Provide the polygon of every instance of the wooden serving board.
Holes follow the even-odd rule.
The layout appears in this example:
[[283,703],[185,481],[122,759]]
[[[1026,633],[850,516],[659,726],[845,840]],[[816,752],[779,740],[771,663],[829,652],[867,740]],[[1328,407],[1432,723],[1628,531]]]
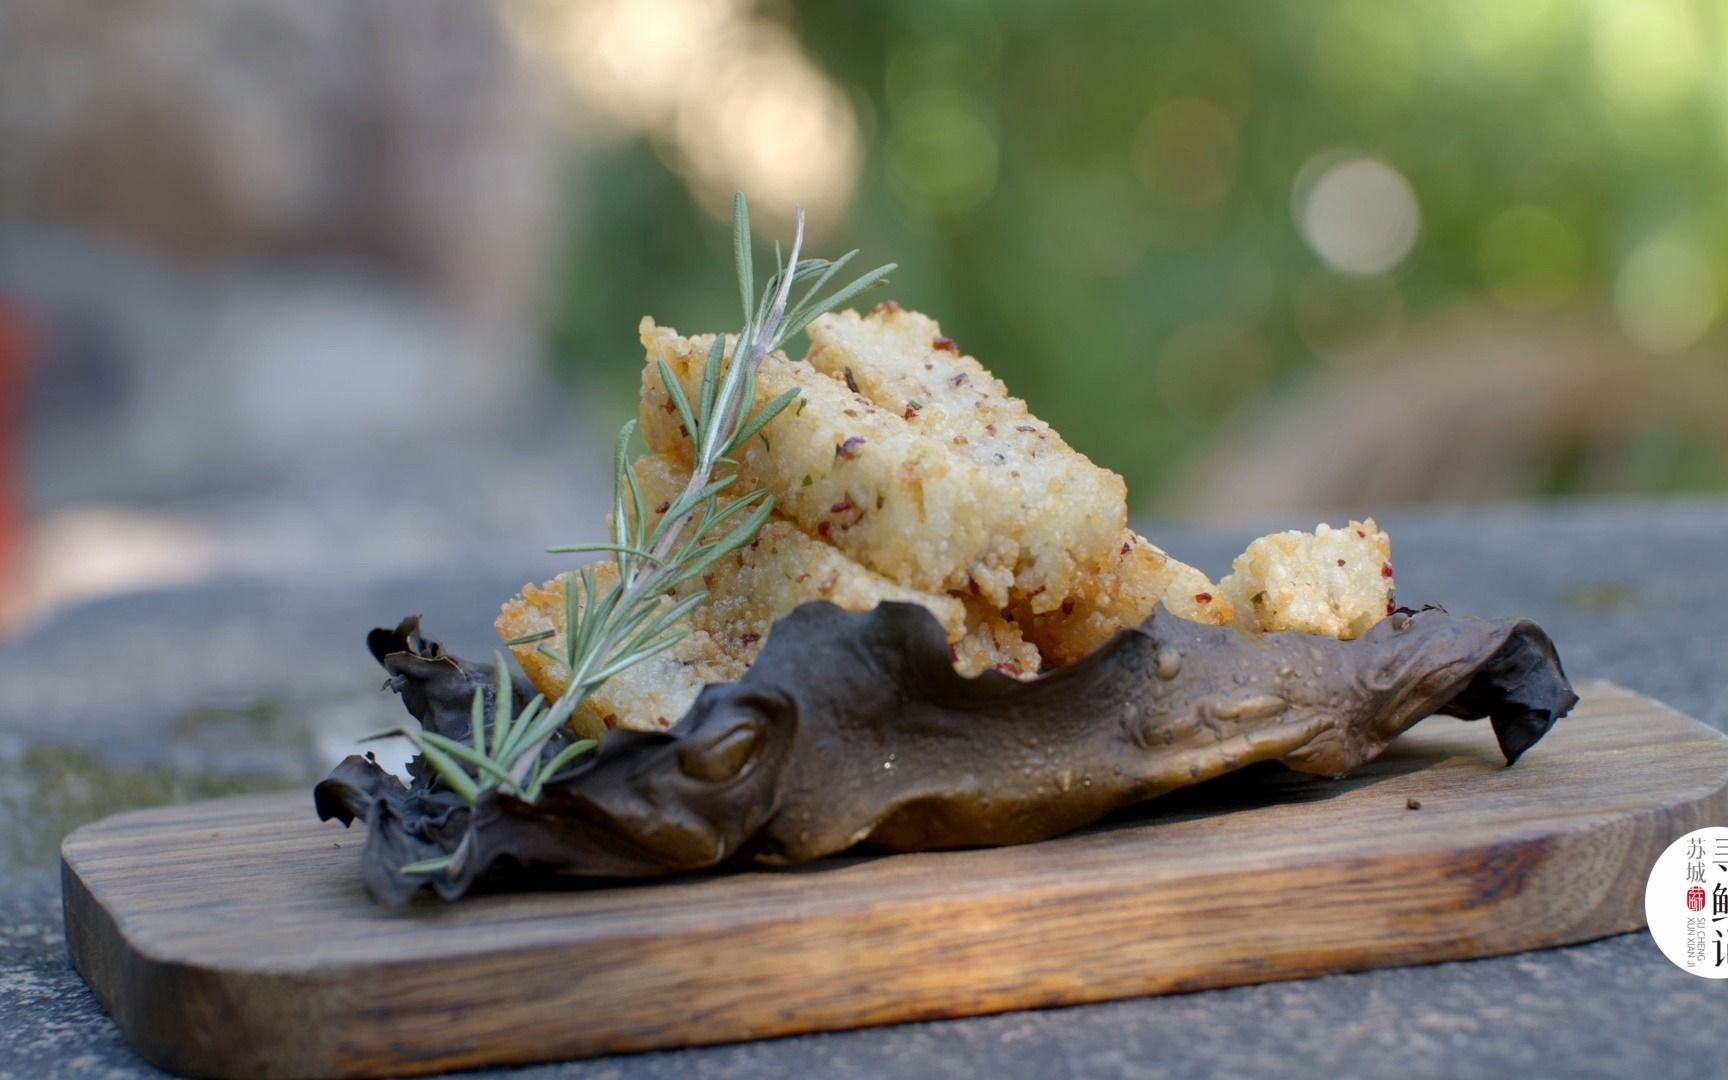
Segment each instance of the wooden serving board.
[[1728,821],[1728,737],[1612,684],[1585,687],[1582,704],[1515,768],[1502,767],[1488,725],[1434,717],[1404,736],[1383,759],[1340,782],[1262,768],[1148,805],[1130,817],[1056,841],[1016,848],[833,859],[795,871],[733,871],[632,886],[482,897],[388,912],[368,902],[357,875],[362,833],[315,820],[308,791],[123,813],[74,832],[63,844],[66,932],[73,962],[141,1054],[168,1069],[207,1076],[375,1076],[614,1053],[1144,995],[1496,954],[1575,942],[1642,927],[1645,879],[1658,854],[1683,832]]

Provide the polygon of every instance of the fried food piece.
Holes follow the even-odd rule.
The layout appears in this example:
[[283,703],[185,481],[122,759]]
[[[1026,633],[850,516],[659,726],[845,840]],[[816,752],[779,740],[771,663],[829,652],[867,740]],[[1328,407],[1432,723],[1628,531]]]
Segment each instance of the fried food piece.
[[1016,620],[1048,664],[1074,663],[1102,645],[1118,631],[1144,623],[1159,603],[1181,618],[1219,626],[1231,622],[1232,608],[1227,596],[1200,571],[1173,558],[1131,530],[1124,530],[1111,557],[1084,577],[1080,588],[1055,611],[1037,613],[1026,604],[1015,609]]
[[[771,517],[752,544],[713,563],[700,581],[686,583],[685,595],[705,586],[711,597],[688,616],[692,626],[726,640],[754,647],[773,622],[807,600],[826,599],[849,611],[868,611],[885,599],[920,603],[934,613],[952,642],[959,642],[968,630],[967,616],[959,597],[907,588],[857,562],[835,547],[808,536],[786,520]],[[689,470],[663,455],[648,455],[637,460],[636,473],[649,513],[657,515],[689,484]],[[756,650],[750,647],[747,658],[753,659]]]
[[1347,640],[1361,635],[1390,611],[1394,603],[1389,537],[1370,520],[1340,530],[1321,524],[1314,533],[1286,532],[1258,538],[1233,563],[1233,573],[1215,585],[1200,571],[1176,560],[1130,530],[1126,533],[1115,558],[1088,577],[1079,592],[1054,613],[1014,612],[1027,637],[1051,664],[1071,664],[1100,646],[1119,630],[1141,624],[1159,603],[1183,619],[1216,625],[1231,624],[1248,631],[1296,631]]
[[970,677],[989,668],[1017,678],[1027,679],[1036,675],[1042,667],[1042,659],[1037,648],[1025,640],[1019,626],[997,609],[980,599],[967,597],[965,601],[966,632],[963,638],[953,646],[953,657],[957,670]]
[[1035,614],[1054,611],[1077,590],[1078,578],[1117,549],[1126,523],[1126,488],[1121,476],[1095,465],[1071,447],[976,359],[963,353],[930,317],[885,302],[866,317],[852,311],[825,314],[807,328],[813,346],[806,359],[812,367],[854,388],[875,404],[902,418],[912,430],[929,433],[952,447],[956,455],[1007,479],[1013,491],[1014,525],[1019,550],[1011,593]]
[[1233,563],[1233,572],[1220,582],[1220,588],[1234,606],[1236,624],[1245,629],[1265,631],[1297,631],[1348,640],[1359,637],[1393,610],[1395,603],[1389,536],[1370,519],[1336,529],[1321,523],[1313,533],[1288,531],[1257,538]]
[[[585,737],[596,737],[613,726],[634,730],[663,730],[683,716],[706,683],[736,681],[756,658],[776,617],[750,598],[720,594],[687,617],[690,633],[673,647],[620,672],[596,690],[573,716],[570,726]],[[530,584],[504,605],[494,625],[501,638],[508,640],[548,630],[557,632],[550,640],[510,647],[537,690],[552,701],[569,685],[570,671],[557,657],[563,647],[566,584],[574,575],[565,575],[540,585]],[[1039,671],[1039,653],[1021,638],[1017,627],[983,604],[973,609],[954,596],[927,597],[950,602],[965,615],[961,633],[952,645],[956,669],[969,676],[991,668],[1019,677],[1030,677]],[[616,579],[616,566],[606,562],[597,567],[600,589],[608,588]],[[810,542],[787,523],[777,522],[788,533]],[[743,582],[752,576],[747,570],[732,579]],[[870,610],[875,601],[850,610]],[[846,557],[827,548],[837,560]]]
[[[749,663],[705,630],[694,630],[673,647],[613,675],[573,715],[569,726],[585,737],[598,737],[611,727],[645,730],[663,730],[683,716],[705,683],[733,681],[742,675]],[[553,702],[568,686],[572,674],[560,659],[564,646],[567,583],[577,579],[573,572],[539,585],[527,584],[519,595],[504,604],[494,623],[495,631],[506,641],[549,630],[556,632],[552,639],[509,647],[536,689]],[[609,589],[618,581],[616,565],[609,562],[595,566],[598,589]]]
[[[962,461],[934,438],[912,431],[905,421],[848,390],[843,383],[776,353],[765,359],[758,371],[756,400],[763,403],[794,387],[801,399],[775,419],[739,455],[741,488],[765,488],[775,496],[777,511],[809,535],[831,542],[846,554],[898,582],[931,593],[963,588],[974,582],[984,594],[1005,603],[1019,549],[1008,518],[1017,505],[1002,476]],[[686,339],[645,319],[641,335],[647,354],[641,401],[642,431],[650,447],[688,466],[694,450],[661,379],[656,361],[665,359],[691,401],[699,396],[702,370],[713,336]]]
[[[1389,540],[1371,522],[1260,538],[1236,561],[1232,575],[1218,585],[1125,527],[1123,481],[1073,450],[972,357],[964,356],[929,318],[885,304],[866,318],[853,313],[826,316],[811,327],[811,365],[794,364],[779,352],[765,359],[756,378],[758,403],[796,388],[800,398],[738,452],[738,491],[766,489],[776,497],[776,511],[750,546],[719,560],[680,593],[706,587],[711,597],[685,619],[691,634],[673,649],[616,677],[592,696],[576,727],[663,728],[682,715],[705,682],[735,680],[754,660],[775,621],[811,599],[862,612],[890,599],[918,603],[933,612],[948,638],[957,668],[968,675],[990,668],[1027,678],[1046,665],[1076,662],[1122,629],[1142,624],[1160,604],[1184,619],[1257,631],[1290,629],[1342,639],[1360,635],[1391,607]],[[694,447],[659,373],[664,360],[690,400],[699,399],[702,370],[714,336],[687,339],[645,317],[639,327],[647,358],[642,391],[642,430],[654,453],[635,465],[647,509],[662,514],[688,481]],[[504,608],[496,625],[506,639],[563,627],[565,577],[524,591]],[[552,641],[512,647],[538,688],[554,697],[569,681]],[[615,566],[604,564],[601,585],[617,580]]]
[[[835,547],[805,535],[792,524],[776,517],[766,522],[755,543],[716,562],[703,577],[711,599],[691,612],[690,623],[752,662],[771,625],[803,602],[824,598],[849,611],[868,611],[886,599],[917,603],[933,612],[953,645],[956,669],[969,676],[991,667],[1018,677],[1035,674],[1042,664],[1037,650],[1022,638],[1019,628],[982,599],[921,591],[902,586],[860,564]],[[688,470],[659,454],[638,459],[635,472],[651,512],[670,503],[689,482]]]
[[[592,694],[571,725],[590,737],[611,727],[644,730],[664,729],[683,715],[705,683],[736,680],[754,660],[775,621],[806,601],[826,599],[847,610],[867,611],[885,599],[917,603],[931,610],[954,646],[957,668],[967,675],[992,667],[1014,674],[1035,674],[1039,665],[1037,652],[1020,638],[1017,628],[990,609],[970,610],[960,597],[905,588],[851,559],[836,548],[807,536],[786,520],[769,519],[754,543],[714,562],[699,583],[687,582],[678,590],[683,596],[707,587],[711,597],[685,617],[688,636],[668,650],[622,671]],[[494,627],[505,641],[549,630],[556,631],[552,639],[510,647],[537,690],[553,700],[569,685],[570,673],[561,660],[566,610],[565,590],[573,574],[539,585],[528,585],[502,608]],[[667,458],[651,454],[636,462],[636,473],[649,513],[661,512],[689,481],[688,470]],[[597,587],[608,590],[618,581],[616,565],[607,561],[596,566]]]
[[[741,487],[766,489],[776,497],[777,511],[809,535],[826,540],[856,560],[902,584],[926,592],[973,591],[999,608],[1007,605],[1026,532],[1024,492],[1007,464],[983,463],[957,450],[950,435],[931,426],[926,430],[849,389],[845,383],[777,353],[764,359],[757,376],[757,401],[768,401],[791,387],[800,390],[800,400],[777,417],[739,453]],[[640,329],[647,356],[641,403],[642,432],[651,448],[689,465],[694,450],[660,376],[657,360],[665,360],[691,400],[699,396],[702,369],[713,336],[687,339],[644,318]]]

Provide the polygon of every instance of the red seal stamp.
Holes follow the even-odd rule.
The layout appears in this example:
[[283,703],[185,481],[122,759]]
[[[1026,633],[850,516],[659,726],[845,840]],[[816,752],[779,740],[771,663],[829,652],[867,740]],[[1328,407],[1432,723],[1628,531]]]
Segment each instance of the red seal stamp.
[[1687,890],[1686,899],[1686,905],[1689,911],[1697,912],[1703,910],[1706,904],[1706,893],[1700,886],[1694,885]]

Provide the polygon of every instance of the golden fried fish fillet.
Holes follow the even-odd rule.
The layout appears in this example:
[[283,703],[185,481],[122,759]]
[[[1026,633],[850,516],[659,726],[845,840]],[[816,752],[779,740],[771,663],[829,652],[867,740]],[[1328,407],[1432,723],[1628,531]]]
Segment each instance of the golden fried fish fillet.
[[[906,588],[856,562],[835,547],[805,535],[788,521],[770,518],[752,544],[713,562],[699,584],[686,582],[681,594],[705,587],[711,596],[682,620],[690,634],[671,649],[623,671],[592,694],[572,725],[587,735],[611,726],[647,731],[666,727],[684,714],[705,682],[736,680],[756,657],[775,620],[805,601],[823,599],[853,611],[867,611],[886,599],[917,603],[932,611],[951,638],[957,669],[969,676],[990,667],[1023,677],[1039,671],[1039,653],[1022,639],[1017,627],[983,606],[971,607],[961,597]],[[542,585],[529,585],[503,607],[494,627],[505,641],[553,629],[553,639],[511,647],[536,689],[552,700],[568,686],[571,673],[560,660],[566,611],[566,575]],[[666,457],[651,454],[635,464],[648,513],[662,513],[688,482],[689,471]],[[609,562],[597,565],[597,583],[603,591],[617,582],[617,566]]]
[[[1112,519],[1118,532],[1126,513],[1119,479],[1099,469],[1095,494],[1052,487],[1030,492],[1026,470],[1016,469],[1005,451],[980,460],[965,448],[970,437],[936,423],[908,419],[909,408],[886,409],[838,379],[777,353],[764,359],[757,378],[757,401],[767,401],[793,387],[801,397],[742,450],[739,474],[743,488],[766,488],[776,497],[778,511],[808,534],[830,542],[850,556],[902,584],[929,592],[968,591],[1001,608],[1008,605],[1025,552],[1042,561],[1043,605],[1059,604],[1068,585],[1055,571],[1082,560],[1083,553],[1058,557],[1060,538],[1039,533],[1063,514],[1046,513],[1040,501],[1056,500],[1074,517]],[[640,330],[646,353],[641,408],[643,434],[652,449],[688,464],[694,452],[661,378],[657,361],[665,360],[690,398],[699,396],[702,369],[713,336],[687,339],[644,318]],[[1078,455],[1048,438],[1053,457]],[[998,405],[1010,408],[1004,392]]]
[[806,360],[812,367],[851,386],[876,405],[900,416],[912,430],[934,434],[960,457],[998,476],[1005,471],[1014,499],[1014,534],[1020,547],[1010,594],[1035,614],[1054,611],[1075,594],[1081,574],[1105,562],[1119,546],[1126,521],[1126,488],[1122,478],[1075,451],[983,365],[944,335],[934,319],[891,303],[882,304],[866,317],[850,310],[823,315],[807,328],[812,345]]
[[[751,545],[714,562],[699,583],[711,597],[688,616],[692,627],[732,637],[765,634],[772,622],[805,601],[823,599],[851,611],[867,611],[885,599],[919,603],[931,610],[954,643],[967,633],[967,615],[958,597],[905,587],[852,559],[836,547],[808,536],[784,519],[771,517]],[[635,462],[636,474],[649,513],[657,517],[688,484],[690,470],[662,455],[647,455]],[[699,585],[692,581],[686,588],[692,592]]]

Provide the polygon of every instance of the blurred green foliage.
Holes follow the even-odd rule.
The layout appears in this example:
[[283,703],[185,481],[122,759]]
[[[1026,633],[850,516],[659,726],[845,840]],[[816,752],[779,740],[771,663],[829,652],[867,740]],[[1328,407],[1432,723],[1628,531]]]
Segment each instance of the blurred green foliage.
[[[826,224],[816,254],[861,247],[865,263],[895,259],[902,267],[885,294],[930,314],[1081,449],[1126,475],[1142,506],[1177,461],[1233,413],[1280,394],[1353,344],[1392,341],[1429,316],[1467,304],[1510,315],[1578,318],[1629,336],[1628,353],[1676,351],[1720,367],[1716,315],[1728,277],[1728,13],[1718,4],[1472,0],[1413,5],[1365,0],[1187,3],[882,0],[849,4],[798,3],[778,11],[822,68],[852,96],[867,151],[847,221]],[[628,410],[638,372],[634,322],[641,312],[690,331],[733,326],[726,224],[698,210],[664,153],[640,139],[616,144],[582,179],[554,340],[560,362]],[[1421,214],[1414,248],[1387,273],[1351,274],[1329,266],[1299,228],[1300,177],[1347,153],[1385,162],[1407,180]],[[1720,460],[1699,462],[1695,443],[1658,431],[1633,472],[1649,488],[1722,484],[1728,475]],[[1558,468],[1551,485],[1564,491],[1572,481]]]

